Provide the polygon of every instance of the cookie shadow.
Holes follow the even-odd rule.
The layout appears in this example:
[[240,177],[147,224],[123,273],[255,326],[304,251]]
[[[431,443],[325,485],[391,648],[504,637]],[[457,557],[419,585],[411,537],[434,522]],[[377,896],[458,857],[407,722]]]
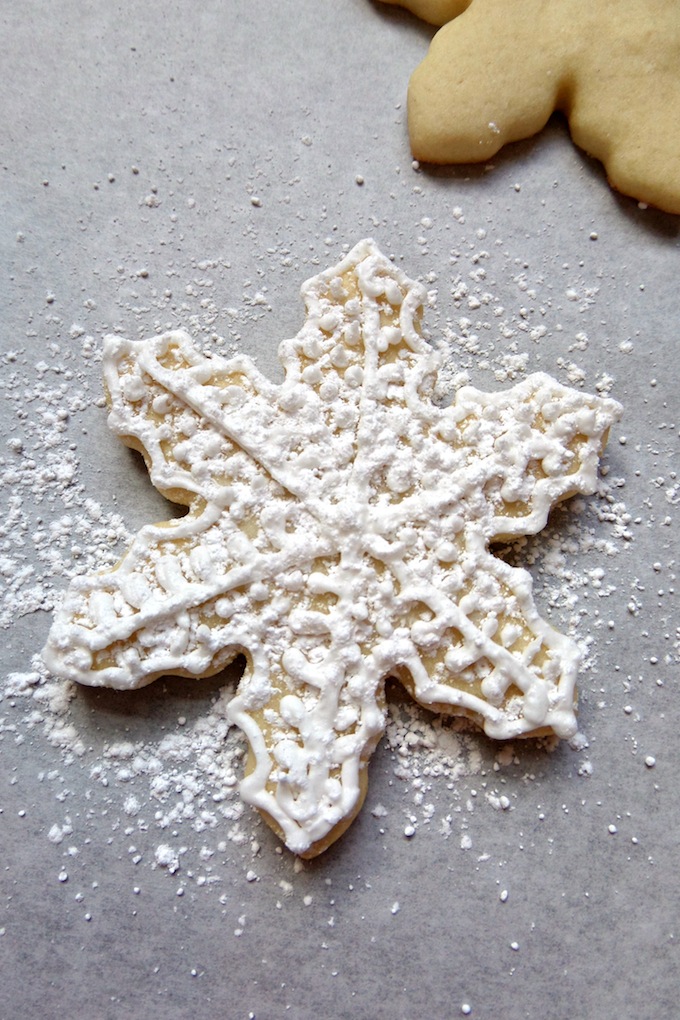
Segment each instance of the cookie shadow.
[[[592,193],[599,192],[606,198],[610,196],[616,208],[616,214],[621,215],[637,229],[645,231],[660,240],[675,243],[680,237],[680,217],[641,202],[616,190],[609,181],[603,164],[578,146],[572,139],[567,118],[563,113],[556,111],[541,131],[531,137],[505,145],[490,159],[480,163],[441,165],[421,163],[420,170],[428,179],[442,183],[451,182],[457,185],[474,186],[491,182],[499,175],[535,169],[540,160],[547,162],[551,150],[568,145],[572,151],[569,158],[582,186]],[[546,180],[546,188],[552,186]]]
[[227,687],[235,692],[245,667],[245,659],[240,655],[231,664],[214,676],[205,678],[190,678],[170,675],[162,677],[143,687],[133,690],[117,690],[105,687],[78,686],[76,696],[81,708],[86,711],[99,729],[106,731],[107,738],[134,739],[144,740],[149,738],[150,728],[156,736],[159,731],[170,732],[176,727],[189,725],[205,714]]

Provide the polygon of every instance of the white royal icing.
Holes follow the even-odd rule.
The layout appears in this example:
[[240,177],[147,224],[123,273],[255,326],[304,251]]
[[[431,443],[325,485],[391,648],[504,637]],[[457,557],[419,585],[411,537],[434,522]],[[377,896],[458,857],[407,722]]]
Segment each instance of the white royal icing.
[[362,797],[362,772],[385,726],[383,683],[391,675],[401,678],[421,704],[473,716],[492,737],[509,738],[547,728],[564,737],[575,732],[575,685],[579,662],[577,645],[538,617],[529,574],[496,558],[487,547],[496,538],[537,533],[552,506],[567,495],[594,491],[599,452],[621,408],[613,401],[567,389],[545,374],[534,374],[505,392],[487,393],[464,386],[448,408],[431,400],[442,355],[421,338],[417,323],[427,296],[367,240],[302,287],[308,317],[298,336],[280,345],[285,381],[275,386],[245,356],[227,360],[198,352],[185,332],[170,332],[141,343],[110,336],[105,341],[104,370],[112,430],[144,452],[154,486],[190,509],[185,517],[142,529],[116,570],[74,580],[56,617],[43,655],[51,671],[86,684],[134,689],[167,672],[196,677],[216,672],[242,652],[247,668],[229,714],[246,734],[252,751],[251,769],[242,784],[242,796],[272,819],[293,851],[305,853],[357,811]]

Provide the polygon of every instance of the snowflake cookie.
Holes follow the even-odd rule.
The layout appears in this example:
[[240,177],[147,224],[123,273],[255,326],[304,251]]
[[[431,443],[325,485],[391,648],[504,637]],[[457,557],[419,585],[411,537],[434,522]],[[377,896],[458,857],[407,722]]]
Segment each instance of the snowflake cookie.
[[335,840],[358,813],[366,792],[368,761],[385,728],[385,680],[396,676],[421,704],[437,711],[467,715],[497,738],[552,732],[566,738],[575,731],[576,645],[540,618],[533,602],[531,576],[493,556],[490,542],[539,531],[556,501],[595,489],[598,456],[620,409],[617,403],[566,388],[544,374],[535,374],[505,392],[487,393],[464,386],[447,408],[431,400],[442,356],[419,335],[419,318],[427,295],[366,240],[360,243],[336,266],[307,281],[302,290],[308,314],[300,334],[279,347],[286,380],[274,385],[245,356],[228,360],[198,352],[185,332],[170,332],[141,343],[110,336],[104,344],[104,377],[113,431],[145,456],[152,482],[168,499],[189,507],[185,517],[144,527],[114,570],[74,580],[56,615],[43,657],[52,672],[85,684],[134,689],[168,673],[192,677],[215,674],[240,654],[247,665],[229,714],[250,743],[241,796],[260,810],[292,851],[311,857]]
[[672,213],[680,213],[680,2],[673,0],[516,0],[511,5],[505,0],[385,0],[408,8],[430,22],[444,26],[435,36],[425,60],[414,72],[409,87],[408,118],[413,154],[419,159],[436,163],[482,162],[490,158],[506,143],[526,138],[541,130],[555,109],[566,113],[574,142],[603,163],[610,182],[619,191]]

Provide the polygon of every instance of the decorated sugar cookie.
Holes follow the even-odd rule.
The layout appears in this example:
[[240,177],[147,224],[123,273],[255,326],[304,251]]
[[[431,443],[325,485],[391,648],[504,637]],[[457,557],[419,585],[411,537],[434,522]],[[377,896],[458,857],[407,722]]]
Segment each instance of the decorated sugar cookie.
[[199,352],[184,332],[170,332],[141,343],[109,336],[103,355],[112,430],[145,456],[152,482],[166,497],[189,508],[185,517],[144,527],[115,569],[75,580],[56,615],[43,656],[51,671],[81,683],[129,690],[167,674],[196,677],[214,674],[243,653],[245,668],[229,717],[245,732],[250,750],[242,791],[294,852],[311,857],[335,840],[358,813],[366,792],[368,762],[385,726],[384,681],[398,677],[418,702],[436,711],[467,715],[497,739],[552,732],[566,738],[575,732],[575,688],[579,659],[576,644],[541,619],[533,602],[531,575],[496,558],[488,546],[499,539],[538,532],[554,504],[572,494],[594,491],[599,454],[620,408],[613,400],[584,395],[538,373],[503,393],[461,388],[448,408],[431,401],[442,356],[420,337],[419,321],[426,295],[368,241],[361,242],[336,266],[309,280],[302,289],[308,316],[299,334],[279,347],[286,379],[272,384],[246,356],[226,360]]
[[409,86],[408,119],[413,154],[419,159],[436,163],[485,162],[506,143],[526,138],[541,130],[555,109],[565,112],[575,144],[602,161],[613,188],[672,213],[680,213],[680,2],[674,0],[522,0],[392,0],[386,0],[406,7],[432,23],[444,25],[434,38],[426,58],[414,72]]

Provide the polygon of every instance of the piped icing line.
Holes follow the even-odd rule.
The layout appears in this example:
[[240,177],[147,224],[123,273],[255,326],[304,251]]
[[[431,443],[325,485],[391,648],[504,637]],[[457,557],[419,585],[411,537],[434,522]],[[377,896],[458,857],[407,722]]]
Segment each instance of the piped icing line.
[[189,509],[179,520],[143,527],[116,569],[74,580],[56,614],[43,657],[53,672],[86,684],[134,688],[168,672],[192,677],[213,674],[241,654],[247,665],[227,715],[246,735],[251,752],[241,790],[298,854],[315,854],[340,833],[358,810],[366,790],[366,765],[385,727],[384,681],[398,677],[419,702],[435,710],[467,714],[495,738],[552,731],[563,737],[574,733],[578,646],[541,619],[533,600],[531,576],[493,556],[488,544],[503,537],[537,532],[554,504],[569,495],[594,491],[599,453],[621,410],[615,401],[570,390],[544,374],[532,375],[507,391],[488,394],[466,385],[445,408],[432,399],[443,354],[419,335],[419,319],[428,294],[364,240],[335,266],[303,284],[307,319],[299,334],[279,346],[285,380],[274,385],[245,356],[228,360],[196,350],[186,332],[172,331],[143,342],[107,337],[104,350],[104,379],[113,431],[144,454],[154,486]]

